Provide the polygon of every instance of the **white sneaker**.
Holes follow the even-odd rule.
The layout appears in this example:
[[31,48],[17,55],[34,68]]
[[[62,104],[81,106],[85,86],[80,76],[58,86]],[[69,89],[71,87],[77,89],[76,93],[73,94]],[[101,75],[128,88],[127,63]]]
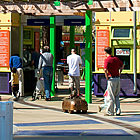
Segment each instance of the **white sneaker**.
[[116,116],[120,116],[121,112],[121,110],[119,109],[117,110],[116,111]]
[[104,116],[113,116],[113,114],[109,113],[105,113]]
[[18,99],[15,95],[13,98],[14,101],[17,101]]

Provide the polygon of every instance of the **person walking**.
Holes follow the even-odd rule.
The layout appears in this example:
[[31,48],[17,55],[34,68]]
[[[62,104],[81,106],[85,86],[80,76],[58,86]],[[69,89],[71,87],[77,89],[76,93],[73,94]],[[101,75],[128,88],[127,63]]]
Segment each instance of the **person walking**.
[[107,90],[110,98],[109,101],[106,114],[104,115],[107,116],[113,116],[114,114],[114,104],[115,102],[116,110],[116,115],[120,115],[121,111],[120,106],[119,96],[120,88],[120,76],[122,71],[124,67],[124,65],[122,61],[117,57],[112,56],[111,54],[112,52],[111,53],[111,49],[110,47],[106,47],[104,50],[104,51],[106,58],[104,62],[104,69],[105,75],[107,82]]
[[71,55],[67,56],[67,63],[69,67],[69,73],[68,71],[69,79],[69,87],[71,90],[71,96],[72,94],[73,88],[74,86],[74,82],[77,90],[77,95],[80,96],[80,65],[82,64],[82,60],[80,56],[76,54],[76,49],[74,48],[72,49],[71,50]]
[[14,54],[14,55],[10,57],[10,63],[9,61],[10,65],[10,68],[12,72],[12,68],[15,67],[17,70],[18,75],[19,79],[19,93],[20,95],[18,96],[24,96],[24,79],[22,65],[22,60],[19,55],[20,54]]
[[[39,70],[42,68],[43,75],[44,81],[44,85],[46,96],[45,100],[47,101],[51,101],[51,94],[50,96],[52,82],[53,74],[53,66],[52,68],[53,62],[53,56],[50,52],[50,50],[49,46],[44,46],[42,55],[40,55],[38,67],[38,71]],[[39,71],[38,72],[39,74]]]

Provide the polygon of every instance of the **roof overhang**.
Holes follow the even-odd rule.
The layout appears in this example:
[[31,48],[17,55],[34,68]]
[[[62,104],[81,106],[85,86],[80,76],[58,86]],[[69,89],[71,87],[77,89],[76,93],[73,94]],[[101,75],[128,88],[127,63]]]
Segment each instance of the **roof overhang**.
[[49,2],[0,2],[0,13],[10,13],[8,12],[14,13],[18,13],[34,15],[71,15],[75,15],[75,13],[83,13],[87,10],[95,11],[109,11],[109,9],[120,9],[116,11],[121,11],[122,8],[124,12],[125,7],[126,8],[129,8],[132,12],[132,10],[136,10],[139,11],[140,9],[140,0],[93,0],[93,4],[88,6],[87,1],[83,0],[84,1],[74,1],[60,2],[60,6],[55,6],[53,1]]

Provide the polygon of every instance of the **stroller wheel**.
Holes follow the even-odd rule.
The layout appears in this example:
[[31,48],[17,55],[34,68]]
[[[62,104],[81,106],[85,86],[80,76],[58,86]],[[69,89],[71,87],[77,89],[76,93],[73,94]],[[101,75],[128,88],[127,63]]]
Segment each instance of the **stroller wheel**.
[[44,95],[41,95],[41,99],[44,99]]
[[58,88],[55,88],[56,93],[58,90]]
[[35,98],[39,100],[39,97],[37,97]]

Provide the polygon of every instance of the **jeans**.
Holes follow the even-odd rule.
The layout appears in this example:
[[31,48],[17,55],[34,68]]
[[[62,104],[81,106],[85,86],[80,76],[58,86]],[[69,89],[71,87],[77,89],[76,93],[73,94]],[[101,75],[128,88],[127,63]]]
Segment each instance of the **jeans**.
[[42,68],[44,81],[44,85],[46,96],[46,98],[50,98],[51,96],[50,95],[52,82],[53,72],[53,68],[52,67],[48,67],[46,66]]

